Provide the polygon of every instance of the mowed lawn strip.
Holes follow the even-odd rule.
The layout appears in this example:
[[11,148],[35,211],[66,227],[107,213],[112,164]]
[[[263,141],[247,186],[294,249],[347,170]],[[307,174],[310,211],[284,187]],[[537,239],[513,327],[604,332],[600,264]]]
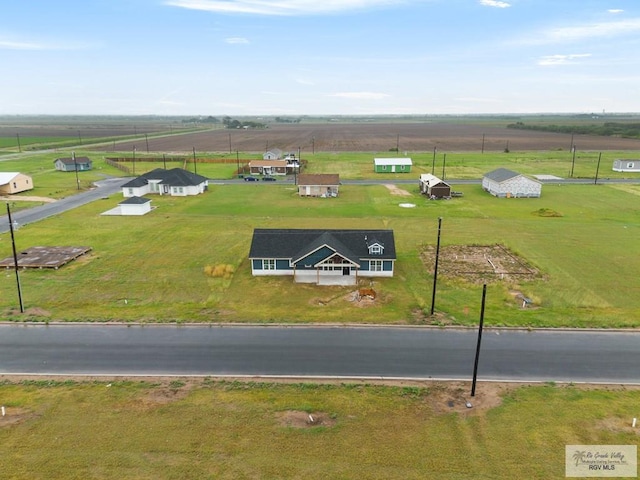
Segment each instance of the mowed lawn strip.
[[565,444],[635,445],[639,436],[630,424],[640,397],[639,390],[602,388],[591,390],[573,386],[542,386],[504,387],[479,384],[472,409],[461,408],[468,393],[468,385],[381,386],[362,384],[265,384],[177,379],[154,383],[124,381],[75,383],[43,380],[18,384],[4,382],[0,388],[7,416],[0,418],[0,451],[4,478],[56,479],[190,478],[308,478],[418,479],[427,478],[518,478],[539,479],[564,478]]
[[[441,245],[504,245],[539,271],[541,277],[528,282],[498,281],[489,283],[486,324],[517,326],[637,327],[640,320],[640,247],[638,243],[638,186],[546,184],[541,199],[497,199],[483,192],[480,185],[458,185],[464,197],[446,201],[429,201],[418,193],[417,185],[396,185],[407,192],[408,196],[397,195],[383,185],[343,185],[339,198],[298,198],[294,185],[280,184],[244,183],[240,185],[211,185],[206,194],[189,198],[151,196],[155,210],[142,217],[100,216],[123,199],[119,194],[49,219],[21,227],[15,236],[18,250],[38,245],[87,245],[93,252],[57,270],[27,270],[20,273],[25,306],[40,313],[35,320],[184,322],[193,321],[285,322],[428,323],[477,324],[482,285],[444,274],[439,276],[436,303],[437,319],[427,318],[431,303],[434,265],[422,262],[420,255],[426,247],[436,245],[438,216],[443,218]],[[373,304],[352,303],[353,287],[322,287],[294,284],[291,277],[252,278],[247,257],[254,228],[387,228],[394,229],[398,256],[394,278],[371,282],[379,296]],[[0,282],[0,307],[7,318],[18,320],[32,317],[14,314],[17,304],[15,276],[8,269]],[[204,272],[222,264],[233,273],[214,278]],[[524,310],[513,297],[514,289],[535,302]],[[0,235],[3,256],[11,256],[10,236]],[[539,214],[548,210],[558,214],[554,218]],[[415,208],[400,208],[406,202],[415,204]]]

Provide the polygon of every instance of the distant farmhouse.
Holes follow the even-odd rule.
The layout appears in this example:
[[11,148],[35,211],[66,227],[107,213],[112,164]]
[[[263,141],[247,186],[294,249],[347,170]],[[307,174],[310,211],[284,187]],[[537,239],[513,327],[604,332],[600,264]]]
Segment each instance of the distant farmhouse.
[[54,161],[54,165],[56,170],[66,172],[82,171],[91,170],[92,166],[92,161],[87,157],[72,157],[70,158],[59,158]]
[[434,199],[451,198],[451,189],[450,185],[431,174],[421,174],[419,180],[420,192],[430,198]]
[[319,285],[356,285],[359,277],[393,277],[396,258],[394,235],[392,230],[332,230],[310,229],[255,229],[253,235],[249,256],[253,276],[292,276],[296,283],[313,283]]
[[33,181],[30,176],[17,172],[0,172],[0,195],[9,195],[33,189]]
[[407,173],[411,172],[412,162],[411,158],[374,158],[374,171],[377,173]]
[[325,197],[337,197],[338,195],[340,182],[339,178],[339,174],[300,174],[297,178],[298,195],[302,196]]
[[208,179],[202,176],[180,168],[176,168],[168,170],[159,168],[142,175],[131,181],[123,185],[122,189],[124,197],[142,197],[147,194],[154,194],[176,196],[182,196],[197,195],[202,193],[208,189]]
[[499,168],[484,175],[482,182],[482,186],[484,190],[497,197],[504,198],[536,198],[541,196],[542,183],[538,181],[504,168]]
[[277,148],[272,148],[274,149],[267,150],[263,155],[263,160],[278,160],[282,159],[282,154],[283,154],[282,150]]
[[640,172],[640,159],[615,159],[613,165],[613,171],[620,172]]

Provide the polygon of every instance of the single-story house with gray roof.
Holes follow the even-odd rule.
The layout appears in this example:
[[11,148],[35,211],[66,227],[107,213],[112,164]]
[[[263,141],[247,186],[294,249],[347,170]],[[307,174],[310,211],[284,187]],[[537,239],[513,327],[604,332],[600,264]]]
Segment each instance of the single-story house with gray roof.
[[337,230],[315,229],[254,229],[249,255],[253,276],[292,276],[296,283],[314,283],[318,285],[356,285],[359,277],[393,277],[396,258],[394,235],[392,230]]
[[519,173],[503,168],[499,168],[484,175],[482,182],[482,186],[484,190],[497,197],[504,198],[536,198],[541,196],[542,183]]
[[59,158],[54,161],[54,165],[56,170],[65,172],[84,171],[91,170],[92,166],[92,161],[87,157],[67,157],[65,158]]
[[202,193],[208,189],[208,179],[202,176],[180,168],[175,168],[168,170],[157,168],[138,177],[123,185],[122,189],[124,197],[131,197],[135,196],[142,197],[146,194],[154,194],[176,196],[182,196],[197,195]]

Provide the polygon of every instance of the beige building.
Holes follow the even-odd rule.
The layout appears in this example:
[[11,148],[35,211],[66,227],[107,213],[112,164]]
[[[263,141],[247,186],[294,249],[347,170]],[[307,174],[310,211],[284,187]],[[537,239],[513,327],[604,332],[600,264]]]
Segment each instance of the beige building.
[[329,197],[337,197],[340,183],[339,174],[299,174],[297,180],[298,192],[300,196]]
[[30,176],[17,172],[0,172],[0,195],[9,195],[33,189],[33,182]]

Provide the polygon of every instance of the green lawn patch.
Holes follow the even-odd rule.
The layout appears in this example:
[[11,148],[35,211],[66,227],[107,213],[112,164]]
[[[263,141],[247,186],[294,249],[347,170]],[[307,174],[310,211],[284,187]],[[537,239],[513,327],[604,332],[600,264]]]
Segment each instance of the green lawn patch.
[[564,478],[565,444],[637,444],[638,434],[630,425],[640,398],[639,390],[602,388],[590,390],[572,386],[525,386],[520,388],[479,384],[472,410],[463,406],[469,392],[467,384],[426,384],[398,387],[357,384],[264,384],[186,379],[151,383],[123,381],[74,383],[41,381],[18,384],[4,383],[0,388],[7,415],[0,419],[0,449],[4,477],[37,479],[136,478],[282,478],[371,478],[400,479],[449,478],[520,478],[537,479]]

